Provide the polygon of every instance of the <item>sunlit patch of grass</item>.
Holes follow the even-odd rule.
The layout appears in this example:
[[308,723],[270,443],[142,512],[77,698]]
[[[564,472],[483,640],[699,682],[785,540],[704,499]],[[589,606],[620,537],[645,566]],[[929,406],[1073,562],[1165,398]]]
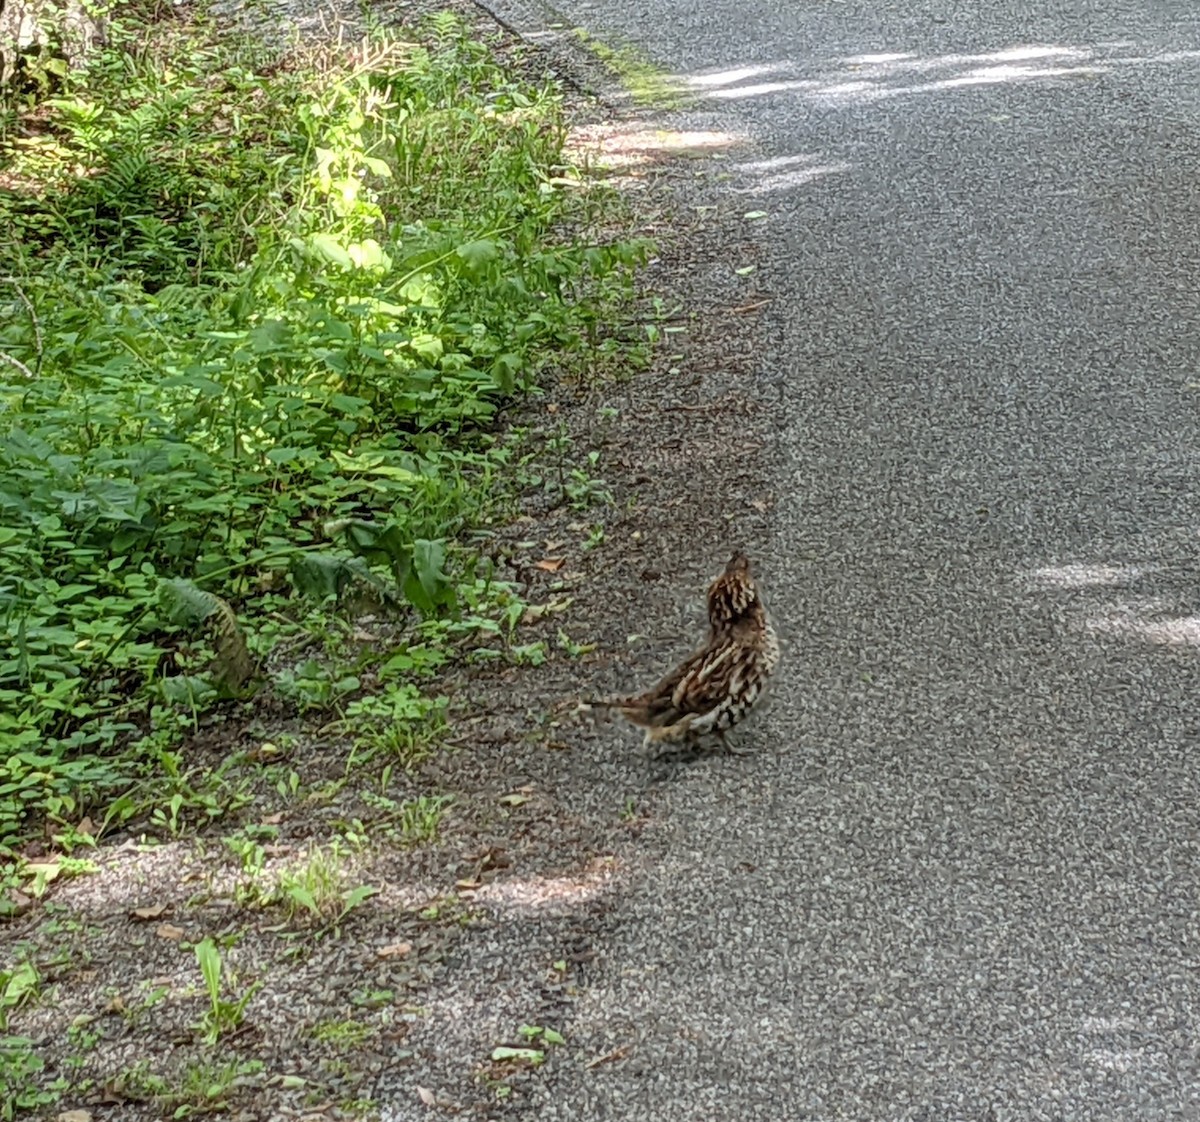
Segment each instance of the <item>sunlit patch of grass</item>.
[[674,110],[685,107],[691,100],[684,84],[650,62],[631,44],[611,45],[604,43],[580,28],[575,28],[574,35],[579,43],[615,74],[635,104],[650,108]]

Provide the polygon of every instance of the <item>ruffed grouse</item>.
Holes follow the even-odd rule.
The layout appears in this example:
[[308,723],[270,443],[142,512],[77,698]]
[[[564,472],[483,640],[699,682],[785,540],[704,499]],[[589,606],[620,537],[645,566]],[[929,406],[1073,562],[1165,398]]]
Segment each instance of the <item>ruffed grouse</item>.
[[707,590],[709,634],[703,646],[650,689],[641,694],[591,701],[590,706],[616,709],[633,724],[645,729],[644,744],[696,744],[705,736],[717,736],[726,754],[739,755],[726,741],[726,733],[749,713],[758,701],[780,658],[779,644],[745,554],[737,552]]

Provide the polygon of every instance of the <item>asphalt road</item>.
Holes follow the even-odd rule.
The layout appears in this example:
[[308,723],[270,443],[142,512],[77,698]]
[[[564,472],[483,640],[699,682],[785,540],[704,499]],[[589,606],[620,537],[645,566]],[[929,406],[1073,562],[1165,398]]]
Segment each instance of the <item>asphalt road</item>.
[[567,1067],[546,1085],[530,1117],[596,1122],[1118,1120],[1200,1118],[1200,565],[1200,13],[1190,0],[706,0],[557,0],[561,17],[603,36],[625,35],[665,68],[700,79],[706,117],[759,146],[729,186],[769,214],[769,281],[775,298],[763,376],[780,378],[782,504],[766,564],[773,606],[792,642],[773,712],[755,735],[765,755],[756,767],[695,769],[666,796],[671,842],[622,899],[618,933],[579,1007],[576,1037],[595,1051],[631,1044],[626,1059],[589,1070]]

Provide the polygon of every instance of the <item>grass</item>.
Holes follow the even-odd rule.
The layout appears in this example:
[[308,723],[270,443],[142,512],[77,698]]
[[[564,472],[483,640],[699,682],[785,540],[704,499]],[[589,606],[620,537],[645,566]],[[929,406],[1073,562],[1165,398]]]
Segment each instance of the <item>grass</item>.
[[210,1046],[216,1044],[222,1034],[236,1030],[244,1020],[246,1006],[252,998],[258,986],[251,985],[242,994],[226,996],[222,981],[224,966],[219,950],[211,938],[206,937],[193,949],[203,978],[209,1003],[196,1027],[197,1031],[204,1043]]
[[165,1111],[164,1118],[182,1119],[221,1113],[228,1109],[230,1097],[235,1093],[240,1082],[254,1078],[263,1070],[263,1064],[258,1061],[233,1061],[206,1060],[188,1063],[168,1078],[152,1072],[147,1064],[139,1063],[121,1073],[114,1081],[114,1086],[127,1099],[152,1101]]
[[[194,17],[119,18],[103,51],[34,109],[6,104],[0,146],[0,215],[7,241],[0,291],[0,623],[12,641],[0,655],[0,866],[38,829],[66,837],[89,814],[97,832],[130,822],[172,836],[223,816],[254,798],[249,782],[191,768],[183,747],[203,723],[259,693],[356,730],[349,767],[374,758],[409,769],[423,759],[447,722],[436,673],[462,647],[517,661],[541,658],[513,635],[526,606],[493,572],[487,537],[518,485],[528,450],[497,428],[498,413],[561,371],[584,379],[631,355],[617,331],[646,245],[592,236],[613,226],[613,197],[576,173],[565,154],[566,125],[559,88],[518,78],[444,13],[414,41],[380,30],[352,49],[297,50],[285,59]],[[400,812],[398,830],[413,841],[433,836],[441,810],[435,800]],[[388,623],[383,640],[350,658],[349,620],[367,610]],[[560,484],[580,507],[603,498],[603,486],[559,464]],[[301,882],[291,903],[335,918],[349,903],[340,893],[323,903]]]
[[647,60],[630,43],[612,46],[597,39],[581,28],[576,28],[573,33],[577,41],[615,75],[636,105],[650,109],[678,110],[687,106],[689,98],[679,81]]
[[9,1018],[22,1006],[37,999],[41,986],[41,978],[34,964],[27,959],[20,959],[0,970],[0,1121],[9,1122],[20,1112],[35,1110],[52,1104],[66,1084],[60,1079],[47,1084],[41,1079],[45,1064],[34,1041],[24,1036],[9,1033]]
[[291,919],[303,912],[316,920],[324,920],[334,927],[352,911],[377,892],[374,887],[366,885],[347,885],[343,854],[336,841],[327,848],[319,848],[310,853],[303,862],[281,871],[274,895],[269,898],[271,902],[280,904]]

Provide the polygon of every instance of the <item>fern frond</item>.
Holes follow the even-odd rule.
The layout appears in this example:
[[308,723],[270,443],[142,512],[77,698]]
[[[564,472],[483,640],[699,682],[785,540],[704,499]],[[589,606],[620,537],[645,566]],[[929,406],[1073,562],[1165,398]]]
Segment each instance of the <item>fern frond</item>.
[[217,683],[224,688],[234,692],[241,689],[254,675],[254,661],[236,615],[230,604],[222,598],[197,586],[193,581],[180,578],[160,580],[158,587],[158,599],[170,622],[177,626],[191,629],[206,623],[213,640],[215,657],[211,668]]
[[170,622],[175,626],[190,627],[201,623],[218,610],[223,601],[213,594],[202,589],[190,580],[178,578],[160,579],[157,588],[159,606],[166,611]]
[[403,599],[367,566],[361,558],[349,558],[328,553],[305,552],[294,555],[290,562],[290,572],[295,588],[303,595],[320,601],[332,596],[342,603],[349,601],[359,606],[395,609],[403,605]]

